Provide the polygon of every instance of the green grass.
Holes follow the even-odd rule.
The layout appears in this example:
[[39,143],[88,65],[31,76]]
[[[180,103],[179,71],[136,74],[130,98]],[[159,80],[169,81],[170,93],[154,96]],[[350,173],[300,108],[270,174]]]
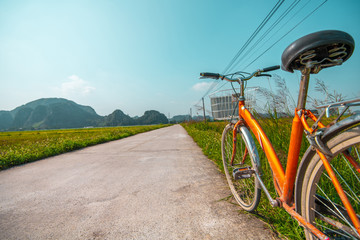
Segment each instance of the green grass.
[[123,138],[144,132],[164,127],[169,125],[150,125],[148,126],[116,127],[102,128],[75,129],[55,130],[33,131],[4,132],[0,132],[0,170],[6,169],[18,165],[38,160],[44,158],[75,150],[89,146]]
[[[213,122],[206,124],[193,122],[191,123],[182,124],[189,134],[202,149],[205,155],[215,163],[223,173],[224,172],[221,153],[221,137],[223,129],[227,123],[225,122]],[[292,219],[286,211],[281,208],[273,208],[264,194],[262,195],[259,206],[254,214],[265,222],[273,229],[278,232],[281,237],[291,239],[305,239],[303,228],[299,226],[298,222]],[[287,152],[289,146],[292,118],[273,118],[269,119],[260,119],[259,122],[263,129],[266,133],[276,152],[283,166],[286,166]],[[277,194],[273,184],[273,180],[270,167],[265,155],[257,141],[255,141],[259,152],[263,174],[262,179],[273,198],[277,198]],[[358,183],[358,181],[351,172],[350,168],[346,165],[346,161],[338,157],[331,162],[336,169],[341,169],[343,177],[346,178],[347,183],[356,191],[352,194],[360,196],[360,189],[356,187]],[[323,175],[319,184],[333,200],[337,200],[338,196],[329,179]],[[309,145],[308,141],[303,136],[299,162]],[[351,199],[350,200],[353,206],[355,206],[355,211],[359,213],[360,205]],[[326,125],[335,119],[331,118],[322,122]],[[341,205],[339,198],[336,202]],[[360,152],[360,148],[356,151]]]
[[[215,163],[223,173],[223,167],[221,153],[221,137],[222,131],[226,124],[225,122],[213,122],[208,124],[200,123],[189,123],[183,124],[183,126],[194,140],[202,149],[205,155]],[[291,239],[304,239],[305,237],[302,227],[298,225],[297,221],[293,220],[289,214],[284,210],[280,208],[274,208],[269,204],[268,200],[263,193],[262,195],[260,203],[254,215],[260,218],[265,222],[273,229],[278,232],[281,237]],[[282,164],[286,161],[288,144],[290,138],[291,124],[291,119],[268,119],[260,120],[260,123],[267,134],[275,149]],[[262,178],[266,186],[274,198],[277,196],[274,187],[270,167],[260,146],[257,146],[260,156],[262,166],[263,174]],[[301,149],[301,156],[306,150],[308,145],[306,141],[303,141],[303,145]]]

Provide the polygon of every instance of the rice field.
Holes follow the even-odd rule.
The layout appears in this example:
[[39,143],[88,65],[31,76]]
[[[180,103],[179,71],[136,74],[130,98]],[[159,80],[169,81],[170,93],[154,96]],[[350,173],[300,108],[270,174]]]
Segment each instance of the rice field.
[[0,170],[2,170],[18,165],[38,160],[44,158],[75,150],[89,146],[106,142],[123,138],[144,132],[153,130],[164,127],[169,125],[150,125],[148,126],[114,127],[102,128],[67,129],[61,130],[24,131],[8,132],[0,132]]

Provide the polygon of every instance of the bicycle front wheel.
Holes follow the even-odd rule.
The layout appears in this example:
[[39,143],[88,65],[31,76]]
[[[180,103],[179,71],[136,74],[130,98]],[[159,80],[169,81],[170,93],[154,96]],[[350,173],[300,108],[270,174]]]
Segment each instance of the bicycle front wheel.
[[[261,192],[258,181],[255,175],[255,167],[254,158],[252,155],[251,151],[248,151],[249,147],[249,143],[245,139],[239,128],[235,130],[236,132],[236,140],[234,143],[234,137],[233,132],[234,128],[234,124],[228,124],[223,131],[221,144],[224,169],[229,186],[234,197],[238,204],[245,210],[250,212],[255,210],[260,200]],[[248,134],[250,138],[251,136],[247,129],[244,129]]]
[[[317,154],[310,161],[306,171],[302,187],[301,208],[302,214],[309,222],[313,224],[332,239],[360,239],[359,230],[356,229],[329,176],[323,165],[322,161]],[[339,135],[328,141],[327,145],[333,154],[333,158],[328,160],[337,177],[358,218],[360,219],[360,150],[360,127],[358,126]],[[309,231],[305,231],[307,239],[316,239]]]

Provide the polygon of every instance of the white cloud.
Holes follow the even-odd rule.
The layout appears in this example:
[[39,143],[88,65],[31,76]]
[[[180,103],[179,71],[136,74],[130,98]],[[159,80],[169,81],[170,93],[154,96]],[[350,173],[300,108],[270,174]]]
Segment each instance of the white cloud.
[[212,84],[211,82],[202,82],[195,84],[192,88],[193,90],[198,91],[205,91],[209,89]]
[[95,90],[95,88],[91,86],[90,86],[88,82],[80,78],[80,77],[76,75],[72,75],[68,77],[66,82],[62,83],[60,89],[59,89],[62,95],[67,97],[76,95],[80,95],[85,96],[89,94]]

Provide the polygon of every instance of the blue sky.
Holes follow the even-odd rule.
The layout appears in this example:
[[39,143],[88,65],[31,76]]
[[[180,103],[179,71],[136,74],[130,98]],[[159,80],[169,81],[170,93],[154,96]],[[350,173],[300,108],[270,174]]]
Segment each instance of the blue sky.
[[[205,71],[222,72],[234,56],[276,3],[278,0],[257,0],[247,1],[177,0],[69,1],[40,1],[0,0],[0,110],[11,110],[18,106],[39,98],[50,97],[63,97],[84,105],[92,106],[99,115],[107,115],[116,109],[120,109],[131,116],[142,115],[145,110],[155,109],[167,115],[188,114],[191,107],[199,101],[212,82],[198,79],[199,73]],[[333,29],[345,31],[352,35],[356,44],[360,43],[360,1],[356,0],[328,1],[293,31],[246,69],[243,68],[287,32],[324,0],[302,0],[286,18],[268,36],[273,36],[260,49],[253,48],[249,54],[234,70],[252,71],[258,68],[280,64],[282,51],[293,41],[307,34],[321,30]],[[352,57],[342,65],[324,70],[314,77],[324,80],[331,89],[335,89],[350,98],[360,96],[360,52],[357,46]],[[290,74],[278,69],[277,74],[286,79],[289,87],[296,96],[300,73]],[[283,13],[294,0],[286,0],[264,30]],[[248,85],[268,87],[271,81],[256,79]],[[313,89],[315,81],[311,81],[309,89]],[[208,97],[205,102],[208,108]],[[310,95],[315,93],[311,90]]]

